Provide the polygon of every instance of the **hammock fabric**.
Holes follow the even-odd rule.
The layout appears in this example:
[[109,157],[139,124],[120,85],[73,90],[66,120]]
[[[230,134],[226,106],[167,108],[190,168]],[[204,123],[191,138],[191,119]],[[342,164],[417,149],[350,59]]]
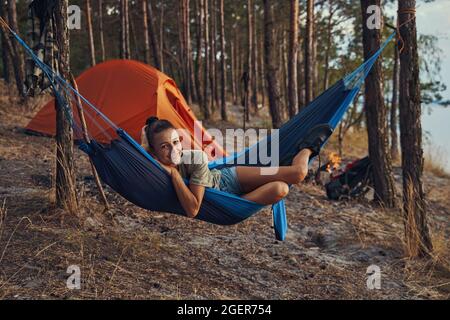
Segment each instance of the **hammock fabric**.
[[[138,206],[149,210],[167,212],[185,216],[184,210],[179,202],[170,178],[164,169],[129,135],[100,113],[97,109],[69,84],[35,56],[33,52],[16,33],[10,30],[15,37],[32,57],[37,65],[42,69],[52,82],[54,93],[63,108],[70,109],[61,94],[62,91],[79,96],[96,114],[104,117],[106,123],[115,129],[117,135],[106,145],[93,140],[89,144],[82,142],[79,147],[91,158],[102,180],[126,199]],[[303,109],[294,117],[279,129],[279,157],[281,163],[289,163],[297,151],[296,146],[311,128],[319,124],[327,124],[335,128],[354,99],[376,60],[395,34],[394,32],[376,53],[353,72],[336,83]],[[207,188],[202,205],[196,219],[219,225],[231,225],[244,221],[262,209],[264,206],[213,188]],[[258,158],[258,154],[271,155],[270,145],[273,135],[238,154],[210,162],[210,169],[234,165],[261,166],[272,166]],[[284,200],[272,206],[276,239],[284,240],[287,229],[287,221]],[[66,114],[76,130],[72,114],[67,110]],[[249,159],[257,159],[257,161],[250,162]]]

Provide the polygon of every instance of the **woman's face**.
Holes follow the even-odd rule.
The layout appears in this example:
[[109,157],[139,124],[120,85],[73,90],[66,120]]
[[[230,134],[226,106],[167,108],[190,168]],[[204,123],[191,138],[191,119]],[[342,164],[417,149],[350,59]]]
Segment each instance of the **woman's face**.
[[157,133],[153,135],[152,147],[155,157],[161,162],[166,165],[173,166],[180,164],[182,151],[182,146],[179,135],[175,129],[168,129],[161,132]]

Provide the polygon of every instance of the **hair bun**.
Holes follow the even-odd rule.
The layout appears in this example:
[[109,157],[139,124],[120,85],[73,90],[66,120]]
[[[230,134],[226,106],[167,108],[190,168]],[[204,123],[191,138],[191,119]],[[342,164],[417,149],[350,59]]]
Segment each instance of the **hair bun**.
[[159,119],[159,118],[155,116],[152,116],[148,118],[146,122],[146,125],[149,126],[155,122],[160,120]]

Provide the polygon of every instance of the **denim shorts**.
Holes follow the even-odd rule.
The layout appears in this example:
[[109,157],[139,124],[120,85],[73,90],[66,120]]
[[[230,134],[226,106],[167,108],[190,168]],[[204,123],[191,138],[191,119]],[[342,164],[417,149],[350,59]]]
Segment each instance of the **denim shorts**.
[[220,184],[219,186],[220,190],[226,192],[237,195],[239,196],[243,194],[237,175],[236,171],[236,167],[226,167],[221,169],[220,168],[221,174]]

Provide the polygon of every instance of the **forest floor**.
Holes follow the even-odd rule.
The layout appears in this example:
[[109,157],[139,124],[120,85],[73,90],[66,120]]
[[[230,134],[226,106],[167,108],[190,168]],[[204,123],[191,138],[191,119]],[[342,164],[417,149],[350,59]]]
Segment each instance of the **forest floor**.
[[[23,129],[36,111],[18,105],[8,96],[5,88],[0,86],[0,299],[279,299],[450,299],[450,181],[447,175],[424,174],[424,183],[427,196],[429,223],[435,249],[432,258],[427,260],[411,260],[405,257],[403,224],[400,211],[380,208],[365,200],[335,202],[327,199],[323,186],[307,183],[293,187],[286,200],[289,228],[286,241],[275,241],[270,209],[266,209],[241,224],[228,227],[217,226],[165,213],[151,212],[138,208],[106,187],[106,193],[112,208],[105,214],[93,182],[87,157],[76,148],[76,175],[80,206],[79,217],[54,208],[54,187],[55,147],[52,139],[23,134]],[[362,133],[347,143],[345,162],[364,155],[365,140]],[[371,265],[378,265],[381,271],[381,290],[368,290],[366,269]],[[81,271],[81,290],[67,289],[68,268],[71,264],[79,266]],[[230,107],[234,123],[209,122],[209,126],[236,127],[239,117],[238,107]],[[396,187],[401,191],[401,169],[395,166]],[[268,120],[258,116],[253,125],[264,125]],[[325,152],[333,151],[334,143],[329,143]]]

